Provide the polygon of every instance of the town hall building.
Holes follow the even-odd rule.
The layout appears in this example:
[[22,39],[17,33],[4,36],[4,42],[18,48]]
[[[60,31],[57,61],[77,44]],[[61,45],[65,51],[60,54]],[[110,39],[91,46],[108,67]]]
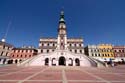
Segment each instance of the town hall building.
[[84,52],[84,46],[83,42],[84,44],[83,38],[68,38],[67,35],[67,30],[66,23],[64,17],[64,11],[61,11],[59,23],[58,30],[57,29],[58,33],[57,38],[40,38],[38,51],[38,55],[31,58],[17,65],[33,66],[46,66],[44,65],[49,66],[97,66],[97,62],[91,58],[85,55]]

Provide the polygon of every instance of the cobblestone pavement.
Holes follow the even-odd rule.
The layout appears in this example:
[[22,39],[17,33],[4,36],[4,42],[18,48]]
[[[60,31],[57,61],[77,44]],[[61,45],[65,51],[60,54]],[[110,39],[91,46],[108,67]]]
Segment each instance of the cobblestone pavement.
[[19,67],[12,65],[14,66],[8,66],[0,67],[0,83],[125,83],[125,64],[123,67],[123,65],[110,68],[106,68],[84,67],[66,67],[62,66],[56,67],[49,67],[45,66],[37,67]]

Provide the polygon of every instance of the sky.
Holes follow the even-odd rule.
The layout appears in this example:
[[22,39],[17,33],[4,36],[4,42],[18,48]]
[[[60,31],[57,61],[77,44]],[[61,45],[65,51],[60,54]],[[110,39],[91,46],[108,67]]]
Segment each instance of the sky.
[[37,47],[38,47],[39,39],[42,37],[57,37],[57,31],[59,20],[60,12],[63,7],[63,9],[65,14],[65,18],[67,29],[67,35],[69,38],[72,37],[83,37],[85,46],[89,44],[90,45],[95,44],[95,45],[103,43],[106,44],[121,45],[125,45],[125,0],[0,0],[0,41],[5,35],[6,37],[6,42],[13,44],[16,47],[20,47],[24,45],[31,45]]

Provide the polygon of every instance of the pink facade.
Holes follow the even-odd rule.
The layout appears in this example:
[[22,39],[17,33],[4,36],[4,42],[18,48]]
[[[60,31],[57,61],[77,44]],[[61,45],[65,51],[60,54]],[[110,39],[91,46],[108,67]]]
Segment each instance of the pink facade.
[[9,59],[8,64],[12,64],[13,62],[13,64],[16,63],[20,63],[25,60],[32,57],[37,55],[37,49],[31,48],[13,48],[11,52],[9,58],[10,56],[10,61]]
[[12,58],[26,58],[24,59],[29,58],[30,58],[34,56],[35,55],[37,55],[37,50],[36,49],[28,48],[14,48],[11,53],[10,56]]
[[125,59],[125,46],[114,46],[113,48],[114,56],[117,61],[124,61]]

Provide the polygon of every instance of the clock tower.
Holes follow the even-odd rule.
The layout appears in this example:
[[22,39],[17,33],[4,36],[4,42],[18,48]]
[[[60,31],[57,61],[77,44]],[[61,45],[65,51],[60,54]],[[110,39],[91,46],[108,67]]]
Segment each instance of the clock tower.
[[67,48],[67,38],[66,25],[64,18],[64,11],[61,11],[59,23],[58,29],[58,33],[57,44],[57,49],[62,50],[66,50]]

